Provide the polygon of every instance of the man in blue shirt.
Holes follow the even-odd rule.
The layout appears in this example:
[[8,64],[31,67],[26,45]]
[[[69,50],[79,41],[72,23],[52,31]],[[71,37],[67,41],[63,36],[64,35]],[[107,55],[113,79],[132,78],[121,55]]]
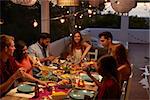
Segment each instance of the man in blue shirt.
[[55,57],[51,55],[50,54],[50,53],[48,49],[49,46],[48,46],[50,42],[50,34],[46,33],[41,33],[39,37],[37,42],[28,47],[29,53],[32,57],[36,57],[39,58],[40,62],[45,65],[49,65],[51,63],[49,62],[55,59]]

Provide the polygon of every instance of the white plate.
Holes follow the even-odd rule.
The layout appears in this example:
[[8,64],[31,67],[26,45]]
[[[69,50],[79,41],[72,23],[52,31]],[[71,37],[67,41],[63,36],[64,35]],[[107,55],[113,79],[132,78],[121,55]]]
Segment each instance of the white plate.
[[80,90],[72,90],[69,94],[71,98],[76,99],[82,99],[83,100],[85,95],[90,96],[90,98],[93,98],[94,96],[94,91]]
[[17,89],[18,92],[26,93],[30,93],[34,92],[34,88],[35,86],[31,84],[22,84],[18,86]]
[[[80,75],[81,79],[85,80],[86,81],[93,82],[93,81],[87,74],[81,73]],[[102,79],[102,76],[97,74],[92,74],[92,76],[96,78],[98,81],[99,79],[99,83]]]

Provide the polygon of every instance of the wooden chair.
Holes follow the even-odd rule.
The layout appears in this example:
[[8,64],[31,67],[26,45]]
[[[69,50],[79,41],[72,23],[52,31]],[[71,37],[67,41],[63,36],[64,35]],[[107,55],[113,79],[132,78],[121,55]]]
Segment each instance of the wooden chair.
[[150,65],[145,65],[145,67],[139,68],[140,70],[145,71],[140,75],[143,77],[139,82],[142,86],[145,90],[146,88],[146,90],[148,94],[150,99]]

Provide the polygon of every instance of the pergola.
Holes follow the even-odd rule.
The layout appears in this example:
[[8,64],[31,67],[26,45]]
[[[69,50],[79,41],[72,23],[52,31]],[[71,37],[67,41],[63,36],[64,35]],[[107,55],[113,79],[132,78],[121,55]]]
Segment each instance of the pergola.
[[[80,1],[89,1],[89,4],[95,7],[99,5],[100,3],[111,2],[111,5],[113,9],[117,12],[122,13],[128,13],[132,8],[136,7],[136,3],[139,2],[148,2],[148,0],[137,0],[139,1],[133,0],[38,0],[40,2],[41,6],[41,33],[43,32],[50,33],[50,22],[49,3],[50,1],[53,2],[57,3],[59,6],[72,6],[70,7],[78,6],[79,2]],[[37,0],[10,0],[13,2],[17,4],[25,5],[26,6],[30,6],[34,5],[37,1]]]

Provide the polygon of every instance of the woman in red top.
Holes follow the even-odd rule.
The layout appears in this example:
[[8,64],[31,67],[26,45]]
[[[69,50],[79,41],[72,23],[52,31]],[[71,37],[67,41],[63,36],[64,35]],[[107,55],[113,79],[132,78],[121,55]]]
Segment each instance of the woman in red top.
[[88,70],[87,73],[89,76],[90,77],[91,77],[98,87],[98,100],[118,100],[120,99],[121,91],[119,83],[118,74],[117,67],[116,67],[117,65],[115,59],[111,56],[107,56],[109,55],[105,56],[104,56],[99,59],[97,63],[97,68],[96,68],[98,73],[101,75],[102,75],[103,78],[101,82],[97,81],[91,74]]
[[20,78],[24,78],[26,75],[23,69],[24,68],[19,68],[19,70],[15,63],[15,61],[13,55],[15,48],[14,37],[6,35],[0,35],[0,97],[5,95],[5,93],[6,93],[14,86],[13,84],[16,80]]
[[19,40],[16,44],[15,57],[16,63],[19,67],[23,67],[25,70],[25,72],[30,74],[31,81],[36,81],[40,84],[45,85],[47,85],[47,83],[38,79],[37,79],[32,76],[32,70],[33,66],[31,65],[35,62],[33,60],[28,54],[27,46],[26,46],[25,42],[20,40],[20,42]]
[[16,61],[17,65],[21,66],[22,67],[26,70],[26,72],[31,74],[32,76],[32,66],[33,60],[31,60],[31,58],[28,54],[28,50],[26,45],[25,42],[21,41],[18,41],[15,46],[16,46],[15,54],[14,54]]

